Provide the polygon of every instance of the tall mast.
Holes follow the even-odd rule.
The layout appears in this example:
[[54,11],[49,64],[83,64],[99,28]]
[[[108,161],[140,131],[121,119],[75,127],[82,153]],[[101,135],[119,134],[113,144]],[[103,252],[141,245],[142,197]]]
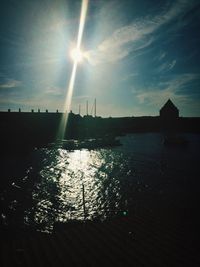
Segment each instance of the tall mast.
[[95,97],[94,108],[94,117],[96,117],[96,99]]
[[86,101],[86,114],[88,117],[88,101]]
[[81,115],[81,105],[79,103],[79,115]]

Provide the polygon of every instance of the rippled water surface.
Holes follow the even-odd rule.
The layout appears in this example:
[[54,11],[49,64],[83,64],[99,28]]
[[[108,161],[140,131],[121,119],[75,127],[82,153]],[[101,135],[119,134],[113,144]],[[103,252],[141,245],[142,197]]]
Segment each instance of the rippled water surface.
[[3,186],[1,192],[1,201],[2,205],[1,224],[11,226],[22,225],[35,227],[40,230],[51,231],[56,222],[64,222],[70,219],[78,220],[91,219],[103,219],[121,214],[127,214],[132,211],[140,204],[149,209],[155,207],[155,203],[163,203],[163,208],[173,204],[174,200],[178,206],[182,198],[174,198],[174,196],[188,196],[196,191],[198,172],[200,140],[199,135],[186,135],[189,142],[188,147],[163,147],[163,137],[159,134],[133,134],[121,138],[122,146],[109,149],[67,151],[63,149],[49,149],[45,148],[32,151],[29,155],[19,154],[8,155],[4,157],[2,162]]

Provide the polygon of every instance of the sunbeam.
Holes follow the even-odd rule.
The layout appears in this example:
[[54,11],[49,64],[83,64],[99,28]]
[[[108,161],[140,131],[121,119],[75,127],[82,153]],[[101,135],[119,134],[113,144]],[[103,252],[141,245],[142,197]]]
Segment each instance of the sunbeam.
[[[75,57],[74,60],[72,71],[69,83],[68,88],[67,94],[64,107],[65,108],[67,112],[64,111],[60,124],[58,132],[57,139],[61,140],[63,139],[65,135],[65,131],[67,124],[68,118],[68,114],[70,110],[71,106],[71,102],[72,98],[74,85],[76,76],[77,66],[77,65],[79,61],[78,57]],[[88,0],[82,0],[81,12],[80,19],[78,34],[77,40],[76,51],[80,51],[81,44],[83,33],[85,22],[87,12],[88,4]]]

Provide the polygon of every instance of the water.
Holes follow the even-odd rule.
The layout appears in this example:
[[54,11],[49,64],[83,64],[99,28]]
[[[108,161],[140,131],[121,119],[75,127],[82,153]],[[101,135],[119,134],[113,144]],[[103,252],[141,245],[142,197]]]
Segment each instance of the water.
[[2,159],[2,185],[0,194],[2,207],[1,218],[1,226],[12,227],[31,227],[38,230],[51,232],[56,222],[65,222],[69,220],[102,220],[115,216],[134,214],[143,208],[149,211],[169,216],[173,211],[180,212],[188,206],[190,211],[197,201],[199,186],[198,176],[199,168],[200,135],[185,134],[190,144],[186,147],[164,147],[162,134],[150,133],[143,134],[139,133],[120,137],[122,146],[109,149],[67,151],[62,149],[36,149],[27,154],[13,154],[5,155]]

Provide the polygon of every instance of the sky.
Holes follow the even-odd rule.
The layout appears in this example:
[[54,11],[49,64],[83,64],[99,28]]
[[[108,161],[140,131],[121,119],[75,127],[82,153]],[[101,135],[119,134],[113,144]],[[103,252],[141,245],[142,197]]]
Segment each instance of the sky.
[[[170,98],[178,108],[181,116],[192,117],[200,116],[200,0],[193,0],[89,0],[81,47],[84,57],[82,62],[78,65],[76,74],[71,106],[73,112],[78,114],[81,105],[81,116],[86,114],[86,100],[89,105],[89,115],[94,113],[94,98],[97,102],[97,115],[104,117],[145,116],[156,116],[165,102]],[[69,52],[76,46],[81,8],[81,1],[75,0],[19,0],[1,0],[0,5],[0,110],[4,111],[8,109],[25,111],[38,110],[61,111],[66,110],[65,101],[73,65],[73,61]]]

